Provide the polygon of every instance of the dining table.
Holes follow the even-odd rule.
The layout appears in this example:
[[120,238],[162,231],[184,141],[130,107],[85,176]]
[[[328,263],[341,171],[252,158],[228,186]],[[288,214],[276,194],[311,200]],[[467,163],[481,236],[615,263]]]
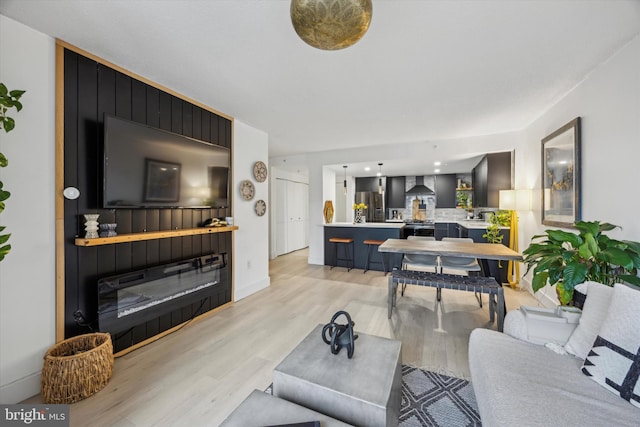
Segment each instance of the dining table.
[[[385,240],[377,249],[386,259],[386,263],[393,271],[393,264],[390,257],[395,254],[402,255],[406,254],[448,256],[455,257],[476,258],[481,266],[483,276],[487,277],[491,277],[488,260],[517,261],[521,261],[523,258],[521,254],[502,244],[494,243],[480,243],[465,241],[446,240],[446,241],[414,239],[411,240],[390,238]],[[506,314],[506,305],[503,300],[500,309],[501,312]],[[496,281],[499,286],[503,285],[498,278]]]
[[[378,252],[386,253],[434,255],[473,258],[480,260],[506,260],[521,261],[523,258],[521,254],[513,250],[502,244],[494,243],[480,243],[465,241],[458,241],[446,240],[446,241],[414,239],[411,240],[390,238],[385,240],[378,248]],[[488,276],[488,267],[484,273]]]

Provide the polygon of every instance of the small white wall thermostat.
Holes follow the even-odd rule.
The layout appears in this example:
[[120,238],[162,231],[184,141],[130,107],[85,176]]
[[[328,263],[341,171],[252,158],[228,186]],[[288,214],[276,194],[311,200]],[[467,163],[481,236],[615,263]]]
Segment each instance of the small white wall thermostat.
[[64,197],[70,200],[74,200],[78,198],[80,196],[80,192],[77,188],[73,187],[66,187],[63,192]]

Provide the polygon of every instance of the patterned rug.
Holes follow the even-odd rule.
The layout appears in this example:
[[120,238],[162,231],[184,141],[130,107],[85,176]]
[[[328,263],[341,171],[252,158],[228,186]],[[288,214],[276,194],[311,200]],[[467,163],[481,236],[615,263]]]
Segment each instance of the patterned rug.
[[[481,426],[481,423],[474,392],[470,381],[404,365],[402,365],[402,398],[399,421],[399,427],[462,427]],[[264,392],[273,393],[271,384]]]
[[470,426],[481,426],[481,423],[474,392],[471,383],[466,380],[419,369],[414,367],[402,365],[402,397],[399,427],[419,427],[428,426],[447,427]]

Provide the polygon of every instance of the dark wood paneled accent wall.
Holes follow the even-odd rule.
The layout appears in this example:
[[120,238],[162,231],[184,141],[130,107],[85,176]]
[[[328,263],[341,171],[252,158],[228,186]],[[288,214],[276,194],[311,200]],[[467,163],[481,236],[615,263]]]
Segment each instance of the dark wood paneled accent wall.
[[[84,213],[100,213],[99,223],[117,223],[117,234],[193,228],[206,218],[231,216],[231,209],[102,209],[103,125],[105,113],[227,147],[232,148],[232,119],[221,116],[74,51],[64,49],[64,186],[74,186],[80,189],[81,197],[76,200],[64,200],[64,290],[64,336],[71,337],[97,328],[97,282],[99,278],[207,254],[228,252],[227,284],[206,300],[182,308],[113,337],[116,351],[132,346],[205,312],[231,301],[232,232],[226,232],[93,247],[79,247],[74,245],[74,237],[84,236]],[[82,313],[89,326],[77,321],[78,313]]]

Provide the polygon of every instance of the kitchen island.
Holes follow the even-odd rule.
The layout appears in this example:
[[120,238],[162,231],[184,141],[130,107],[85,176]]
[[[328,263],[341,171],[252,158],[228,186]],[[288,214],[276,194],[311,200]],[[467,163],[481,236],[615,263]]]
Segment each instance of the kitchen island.
[[[390,238],[401,238],[401,232],[405,225],[403,222],[383,222],[361,223],[356,224],[343,222],[336,223],[324,224],[324,265],[333,265],[335,254],[333,244],[328,241],[333,237],[352,238],[354,241],[354,268],[359,269],[364,269],[366,264],[367,256],[367,247],[364,243],[364,240],[370,239],[383,241]],[[377,248],[372,248],[371,261],[379,261],[381,255],[378,253]],[[370,264],[369,269],[374,270],[383,271],[382,264]],[[343,257],[340,247],[340,252],[339,256]],[[390,266],[387,266],[387,271],[391,270]],[[394,260],[394,266],[399,264]],[[345,264],[339,263],[340,267]]]

